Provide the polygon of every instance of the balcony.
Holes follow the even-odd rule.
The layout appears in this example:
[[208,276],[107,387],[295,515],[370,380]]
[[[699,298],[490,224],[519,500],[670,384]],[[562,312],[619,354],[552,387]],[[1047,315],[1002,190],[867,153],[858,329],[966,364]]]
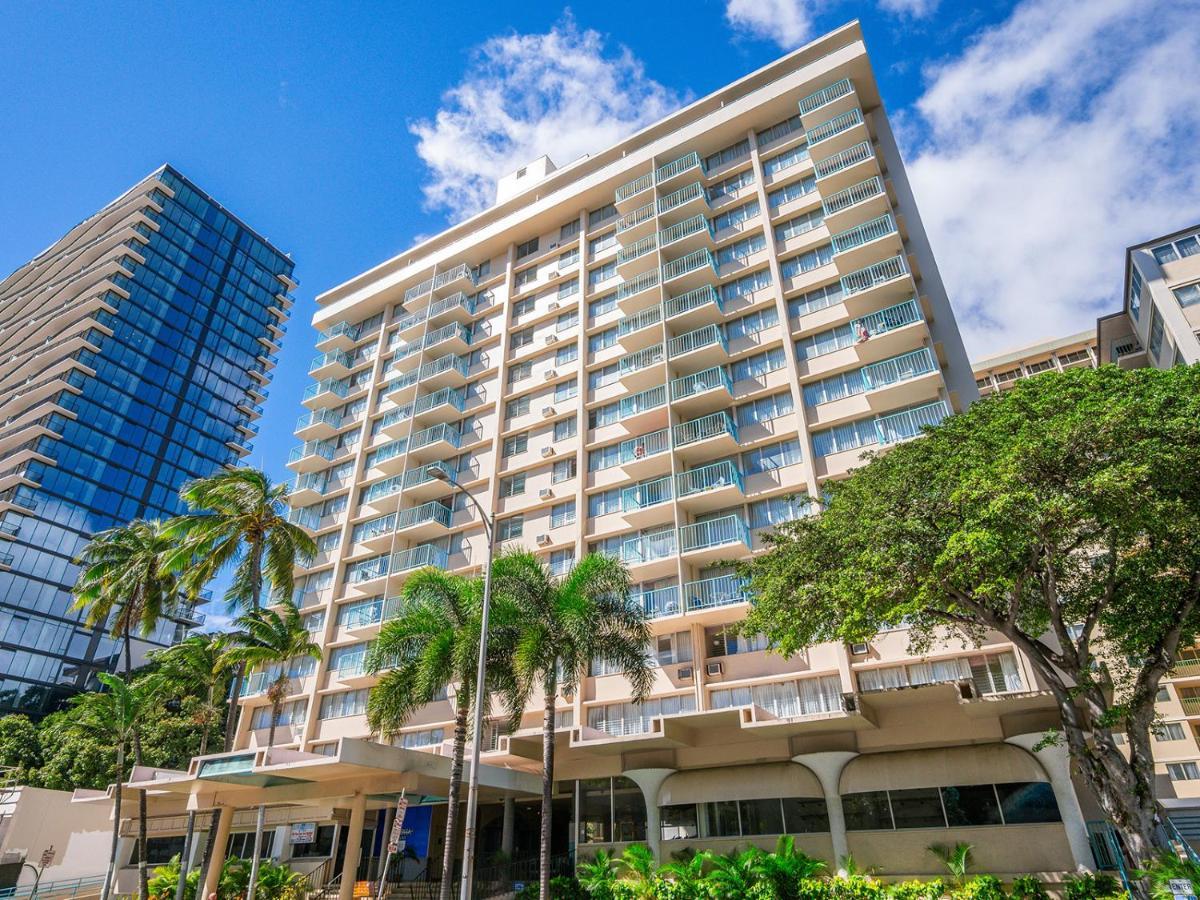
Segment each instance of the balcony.
[[440,352],[462,353],[469,349],[471,338],[471,331],[460,323],[451,323],[425,335],[420,346],[427,351],[436,348]]
[[315,410],[300,416],[297,421],[295,429],[295,435],[303,440],[327,438],[333,436],[341,424],[341,414],[328,408]]
[[407,289],[404,296],[404,306],[429,294],[435,294],[440,291],[473,286],[476,282],[472,268],[464,263],[460,263],[443,272],[437,273],[424,281]]
[[872,410],[879,412],[916,402],[922,392],[927,394],[933,391],[924,376],[939,374],[937,363],[928,347],[923,347],[918,350],[868,365],[860,371],[868,404]]
[[723,327],[717,324],[710,324],[670,339],[667,344],[668,358],[674,362],[706,369],[724,362],[728,359],[728,348]]
[[677,424],[673,427],[673,440],[678,453],[682,456],[694,458],[698,456],[716,457],[735,452],[739,449],[737,427],[729,413],[723,410],[690,421]]
[[659,217],[668,216],[676,219],[702,212],[707,212],[710,208],[707,192],[701,182],[695,181],[660,198],[657,203]]
[[435,300],[423,313],[429,324],[430,328],[451,322],[465,323],[473,317],[476,311],[477,303],[473,297],[461,290],[439,300]]
[[748,602],[748,595],[744,580],[735,575],[725,575],[686,583],[683,591],[687,612],[698,612]]
[[369,603],[354,606],[340,617],[340,626],[356,636],[360,636],[365,632],[374,632],[382,620],[383,608],[383,600],[379,598]]
[[404,472],[403,479],[403,490],[407,496],[420,499],[442,496],[453,489],[445,482],[433,477],[430,471],[435,466],[444,466],[440,460]]
[[431,501],[417,507],[401,510],[396,521],[396,535],[415,540],[425,540],[444,535],[449,528],[452,513],[449,507],[438,501]]
[[620,559],[628,566],[637,568],[637,579],[644,580],[664,576],[676,570],[677,540],[673,530],[667,530],[648,535],[640,535],[629,538],[621,544]]
[[308,374],[315,379],[339,378],[348,374],[353,365],[352,357],[346,352],[339,350],[332,350],[315,357],[311,363]]
[[403,476],[396,475],[370,484],[364,489],[360,502],[367,512],[384,513],[394,511],[399,504],[400,494],[403,486],[402,481]]
[[666,617],[680,614],[682,610],[680,599],[680,590],[676,584],[666,587],[634,594],[634,601],[640,605],[648,618],[653,619]]
[[654,173],[647,173],[617,188],[614,195],[614,202],[619,212],[626,213],[641,204],[633,202],[654,187]]
[[313,472],[325,468],[334,457],[335,451],[334,445],[330,441],[319,440],[317,441],[307,441],[291,450],[288,458],[287,467],[294,472],[301,473]]
[[673,498],[671,476],[664,477],[625,488],[622,492],[622,511],[624,519],[630,524],[636,526],[646,525],[661,517],[660,507],[670,502]]
[[717,289],[710,283],[684,293],[670,297],[663,303],[664,316],[674,327],[687,328],[719,323],[724,315],[723,302]]
[[697,152],[693,151],[655,169],[654,181],[657,186],[662,187],[677,183],[682,177],[690,173],[702,176],[704,172],[703,161]]
[[716,276],[718,269],[715,258],[709,250],[705,248],[691,252],[683,256],[669,261],[663,265],[661,275],[663,284],[671,284],[673,290],[685,292],[699,287]]
[[433,459],[444,458],[460,448],[461,435],[455,426],[445,423],[441,423],[415,433],[409,437],[408,452],[409,458],[415,461],[427,461]]
[[673,379],[670,383],[672,404],[678,411],[693,415],[702,410],[710,410],[723,407],[732,399],[733,385],[727,370],[722,364],[696,373]]
[[679,527],[680,554],[692,564],[703,564],[733,555],[739,555],[749,550],[751,545],[750,532],[745,520],[735,514]]
[[305,506],[310,505],[322,499],[327,481],[327,472],[311,472],[297,475],[293,483],[288,499],[290,503],[296,506]]
[[399,374],[415,371],[420,363],[422,346],[420,340],[412,343],[398,344],[391,358],[386,365],[385,373],[390,374],[394,373]]
[[871,260],[885,254],[900,259],[903,252],[903,242],[893,216],[888,212],[874,219],[862,223],[833,235],[831,239],[835,262],[840,272],[854,271],[869,264]]
[[663,249],[670,248],[672,252],[687,252],[706,247],[710,249],[715,246],[712,224],[704,214],[696,214],[658,232],[658,246]]
[[858,105],[850,79],[842,79],[803,98],[799,103],[799,110],[802,116],[806,117],[815,112],[823,109],[825,115],[837,114],[843,110],[838,107],[838,101],[846,102],[847,98],[851,98],[854,104]]
[[297,525],[310,531],[315,531],[319,527],[321,518],[318,511],[312,507],[306,508],[294,508],[289,510],[287,514],[287,519],[289,523]]
[[421,366],[416,380],[432,391],[447,386],[462,386],[466,384],[469,364],[466,358],[455,355],[447,355]]
[[950,414],[947,404],[940,400],[935,402],[879,417],[874,421],[880,444],[884,446],[896,444],[919,436],[925,427],[934,427]]
[[425,544],[396,552],[392,558],[392,572],[395,573],[423,568],[430,566],[445,570],[448,566],[448,555],[446,551],[434,545]]
[[619,362],[619,379],[627,390],[637,391],[655,383],[661,383],[665,377],[661,366],[665,359],[662,343],[657,343],[621,358]]
[[659,385],[628,397],[622,398],[619,402],[618,419],[627,429],[637,432],[649,428],[654,428],[658,421],[666,421],[666,385]]
[[319,351],[344,350],[349,350],[353,348],[358,339],[360,330],[358,326],[343,321],[336,324],[319,334],[316,347]]
[[840,152],[856,144],[869,140],[870,136],[861,110],[856,106],[806,130],[806,141],[813,153],[832,154]]
[[840,282],[843,294],[843,302],[847,302],[847,309],[861,308],[861,301],[851,302],[852,298],[860,297],[873,303],[882,302],[897,302],[904,296],[912,293],[913,287],[907,264],[904,255],[897,255],[842,276]]
[[415,396],[415,389],[419,379],[419,373],[416,369],[401,375],[390,377],[390,371],[385,372],[385,380],[383,392],[388,399],[396,403],[403,403]]
[[650,202],[636,208],[618,219],[616,225],[616,234],[621,244],[627,246],[653,232],[655,221],[655,204]]
[[643,349],[652,344],[661,343],[662,330],[656,327],[662,320],[662,306],[653,306],[642,310],[634,315],[625,317],[618,321],[617,341],[627,353]]
[[415,421],[421,423],[460,417],[465,407],[465,392],[461,390],[447,387],[418,398],[413,404],[412,417]]
[[816,160],[814,164],[816,178],[823,194],[827,192],[833,194],[867,178],[881,174],[872,144],[867,140],[839,152]]
[[635,278],[619,285],[616,291],[616,300],[618,306],[624,314],[629,315],[637,311],[639,307],[645,305],[644,293],[656,287],[660,282],[659,273],[656,269],[642,273]]
[[874,176],[826,197],[822,203],[825,226],[832,232],[848,227],[852,222],[874,218],[890,211],[891,203],[882,178]]
[[377,676],[368,669],[366,659],[366,652],[339,662],[338,668],[330,670],[329,679],[350,687],[368,686]]
[[379,553],[387,552],[391,549],[395,534],[396,514],[389,514],[384,517],[355,526],[352,533],[352,540],[355,545],[361,545],[374,552]]
[[740,502],[744,499],[743,474],[731,460],[717,462],[676,473],[676,495],[681,506],[693,514],[722,508]]
[[850,321],[852,332],[859,336],[855,348],[857,357],[865,364],[884,360],[912,347],[916,335],[902,330],[923,320],[922,310],[916,299],[910,299]]
[[348,388],[344,381],[336,379],[325,379],[307,387],[302,397],[302,404],[312,410],[339,404],[344,401],[348,393]]
[[670,449],[669,430],[665,428],[626,440],[619,445],[619,464],[624,473],[630,477],[642,477],[652,472],[670,468],[670,460],[666,455]]
[[656,264],[655,252],[658,247],[656,234],[650,234],[623,248],[619,252],[617,258],[617,271],[622,278],[628,280],[647,270],[653,268]]

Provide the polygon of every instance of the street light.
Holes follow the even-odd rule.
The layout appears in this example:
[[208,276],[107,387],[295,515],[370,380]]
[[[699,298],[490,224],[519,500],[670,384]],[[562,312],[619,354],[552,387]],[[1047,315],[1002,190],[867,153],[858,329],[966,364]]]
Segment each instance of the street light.
[[433,478],[459,489],[477,509],[484,525],[487,542],[484,576],[484,588],[481,615],[481,628],[476,680],[471,758],[469,774],[467,810],[464,834],[464,859],[461,883],[460,900],[470,900],[473,880],[479,773],[486,677],[486,657],[491,595],[491,571],[494,545],[492,521],[476,498],[457,481],[441,463],[435,463],[426,467],[426,472]]

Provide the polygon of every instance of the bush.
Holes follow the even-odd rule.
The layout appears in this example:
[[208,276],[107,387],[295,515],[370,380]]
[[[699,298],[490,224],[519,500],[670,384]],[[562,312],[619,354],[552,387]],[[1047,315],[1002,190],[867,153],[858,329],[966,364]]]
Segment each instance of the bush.
[[1112,897],[1124,897],[1125,893],[1116,879],[1111,876],[1103,874],[1082,873],[1078,875],[1068,876],[1064,882],[1064,900],[1101,900]]
[[892,884],[887,887],[887,896],[892,900],[939,900],[945,892],[944,884],[939,878],[928,882],[916,881],[909,881]]
[[830,900],[885,900],[887,893],[885,886],[869,876],[861,874],[849,874],[845,876],[838,876],[829,880]]
[[1005,893],[1002,884],[999,879],[991,875],[979,875],[972,878],[960,887],[956,888],[950,896],[955,900],[1003,900]]
[[1153,900],[1173,900],[1173,895],[1167,882],[1171,879],[1184,879],[1192,881],[1193,885],[1200,884],[1200,866],[1190,860],[1181,859],[1172,851],[1164,851],[1143,870],[1136,873],[1137,877],[1149,879]]
[[[556,876],[550,879],[550,897],[554,900],[587,900],[588,894],[574,877],[568,876]],[[516,894],[515,900],[538,900],[539,894],[539,885],[537,881],[526,883],[524,888]]]
[[1014,879],[1011,887],[1010,896],[1019,900],[1049,900],[1049,896],[1042,881],[1036,875],[1023,875]]

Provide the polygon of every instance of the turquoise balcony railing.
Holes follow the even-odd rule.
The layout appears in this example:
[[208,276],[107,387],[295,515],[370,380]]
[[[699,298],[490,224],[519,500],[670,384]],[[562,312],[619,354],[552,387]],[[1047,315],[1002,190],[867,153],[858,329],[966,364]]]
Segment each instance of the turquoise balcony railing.
[[618,321],[618,338],[627,335],[658,323],[662,320],[662,307],[654,306],[643,310],[632,316],[625,317]]
[[814,162],[815,174],[818,179],[832,175],[845,169],[858,164],[872,157],[874,152],[870,141],[864,141],[832,156]]
[[410,450],[415,450],[440,441],[448,442],[453,448],[458,448],[461,441],[461,435],[455,426],[445,423],[441,423],[418,432],[410,437],[409,442]]
[[393,355],[389,363],[389,369],[395,371],[397,368],[397,364],[420,353],[422,349],[422,345],[420,341],[407,344],[400,345]]
[[936,368],[932,354],[928,348],[924,347],[915,351],[866,366],[861,371],[864,387],[869,390],[896,383],[932,372]]
[[426,349],[431,348],[442,342],[458,337],[462,339],[464,343],[471,344],[471,331],[460,323],[452,323],[436,330],[426,335],[423,340],[421,346]]
[[472,268],[463,262],[447,270],[441,272],[406,290],[403,302],[407,303],[435,290],[450,284],[465,277],[474,285],[475,279]]
[[729,459],[677,473],[676,478],[676,495],[681,498],[703,493],[710,490],[723,488],[732,485],[737,487],[739,491],[744,491],[742,471]]
[[448,528],[450,523],[451,510],[440,501],[432,501],[422,505],[401,511],[396,524],[397,530],[421,524],[436,523]]
[[623,283],[617,287],[616,297],[618,301],[634,296],[655,286],[659,283],[659,271],[651,270],[640,274],[632,280]]
[[712,236],[712,227],[710,221],[702,214],[698,214],[673,225],[663,230],[658,233],[658,245],[664,248],[677,241],[695,234],[706,231]]
[[616,189],[615,194],[615,198],[616,202],[620,202],[651,188],[654,183],[654,177],[653,173],[647,173],[639,177]]
[[635,602],[639,603],[648,618],[679,614],[681,610],[679,595],[679,588],[676,584],[670,586],[649,591],[643,591],[635,596]]
[[802,114],[810,113],[827,104],[851,92],[852,85],[849,79],[842,79],[803,98],[799,103],[799,109]]
[[839,253],[859,247],[865,244],[896,232],[897,228],[895,221],[889,212],[882,216],[841,232],[832,236],[831,240],[834,253]]
[[908,271],[904,256],[898,255],[843,276],[840,280],[843,296],[850,296],[870,289],[878,285],[905,276]]
[[716,307],[718,311],[723,312],[723,302],[719,293],[713,285],[707,284],[683,294],[668,298],[663,305],[665,315],[668,319],[711,303]]
[[706,609],[747,602],[748,596],[744,580],[735,575],[725,575],[686,583],[683,592],[688,611]]
[[618,419],[624,419],[666,404],[666,389],[663,384],[628,397],[621,399],[618,412]]
[[702,268],[706,266],[711,268],[714,274],[717,270],[716,260],[708,249],[703,248],[691,252],[680,258],[669,261],[662,268],[662,280],[665,282]]
[[677,541],[673,531],[666,531],[650,535],[643,535],[626,539],[621,546],[620,557],[622,561],[628,564],[634,564],[648,562],[672,556],[676,553]]
[[434,545],[421,545],[419,546],[396,552],[393,556],[393,571],[404,571],[431,566],[446,569],[448,561],[448,555],[446,551]]
[[338,323],[321,333],[320,338],[323,341],[342,336],[347,336],[352,340],[357,340],[360,330],[358,326],[343,321]]
[[875,176],[831,195],[823,200],[823,211],[826,216],[842,211],[866,200],[884,193],[884,186],[881,178]]
[[621,375],[629,374],[662,362],[664,358],[663,344],[656,344],[637,352],[623,357],[619,361],[619,371]]
[[462,391],[450,388],[442,388],[434,393],[418,398],[413,405],[413,414],[420,414],[441,405],[448,404],[459,412],[463,412],[465,405],[465,395]]
[[680,553],[740,543],[750,547],[750,533],[746,522],[739,515],[729,515],[684,526],[679,529]]
[[[402,390],[415,384],[419,379],[419,372],[414,370],[407,373],[399,377],[386,382],[385,393],[389,393]],[[411,408],[409,413],[411,416]]]
[[326,460],[332,460],[336,451],[333,443],[323,440],[307,441],[294,448],[290,451],[288,461],[292,463],[309,456],[317,456]]
[[464,292],[460,291],[434,302],[427,307],[416,312],[408,315],[397,321],[398,330],[402,331],[413,327],[444,312],[456,308],[462,308],[470,314],[474,313],[476,302],[472,297]]
[[392,533],[394,529],[395,515],[390,514],[378,519],[355,526],[352,532],[352,542],[357,543]]
[[444,468],[444,464],[440,461],[421,466],[418,468],[406,471],[403,476],[403,488],[408,488],[434,480],[434,476],[430,472],[435,467]]
[[367,658],[365,650],[363,653],[339,660],[335,669],[331,669],[331,675],[336,679],[341,680],[366,675],[368,670],[366,662]]
[[361,502],[370,503],[399,492],[403,487],[402,476],[393,476],[371,484],[364,489]]
[[324,493],[327,483],[328,470],[324,471],[312,473],[305,473],[296,476],[293,483],[293,493],[302,490],[313,490],[319,493]]
[[312,361],[309,371],[311,372],[331,364],[339,364],[348,369],[352,367],[353,363],[352,357],[344,351],[338,350],[334,350],[329,352],[317,355]]
[[346,612],[341,619],[341,625],[345,628],[360,628],[379,623],[382,619],[383,607],[383,599],[377,599],[369,603],[355,606]]
[[701,328],[670,339],[668,343],[668,357],[673,358],[711,345],[720,345],[727,353],[728,349],[723,328],[719,325],[711,324]]
[[620,250],[617,258],[618,264],[629,262],[654,251],[657,247],[657,239],[656,235],[652,234],[639,240],[633,244]]
[[642,206],[619,218],[617,221],[615,231],[619,234],[645,222],[653,218],[655,213],[655,204],[652,202]]
[[910,299],[901,303],[850,321],[850,325],[855,334],[864,328],[870,337],[903,327],[921,320],[922,316],[920,307],[914,299]]
[[875,424],[880,444],[887,445],[897,443],[918,436],[924,427],[937,425],[950,414],[945,402],[940,400],[933,403],[893,413],[877,418]]
[[303,400],[309,400],[326,393],[331,393],[340,398],[345,398],[349,392],[346,383],[339,379],[325,379],[308,386],[303,395]]
[[661,183],[693,168],[703,170],[703,161],[697,152],[693,151],[658,168],[654,174],[655,183]]
[[720,411],[694,420],[677,424],[673,427],[674,439],[674,444],[678,447],[724,434],[731,436],[734,440],[738,440],[738,428],[727,411]]
[[299,431],[317,424],[326,424],[334,428],[340,427],[342,417],[340,412],[329,409],[319,409],[300,416],[297,421],[295,430]]
[[465,379],[469,368],[468,360],[455,354],[451,354],[420,366],[418,374],[418,380],[424,380],[447,371],[458,371]]
[[664,428],[660,430],[623,441],[619,446],[619,455],[620,463],[624,464],[666,452],[670,449],[669,430]]
[[806,140],[810,147],[863,123],[861,110],[856,107],[806,131]]
[[723,387],[729,393],[733,393],[733,387],[731,379],[724,366],[715,366],[700,372],[676,378],[670,382],[672,400],[677,401],[696,394]]
[[658,200],[658,213],[662,214],[693,200],[703,197],[707,204],[707,194],[701,182],[693,182],[663,197]]
[[665,476],[656,480],[631,486],[622,490],[622,509],[627,512],[646,508],[669,502],[672,498],[671,476]]

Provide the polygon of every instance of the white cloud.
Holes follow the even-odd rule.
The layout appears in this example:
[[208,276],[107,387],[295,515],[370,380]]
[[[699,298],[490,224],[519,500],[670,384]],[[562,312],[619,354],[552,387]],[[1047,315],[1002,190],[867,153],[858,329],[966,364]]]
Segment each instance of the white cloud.
[[813,36],[813,24],[814,4],[811,0],[727,0],[725,13],[727,21],[736,29],[758,38],[773,41],[785,50],[791,50],[803,44]]
[[928,73],[928,88],[905,123],[909,177],[970,353],[979,356],[1041,338],[1094,327],[1096,315],[1118,308],[1125,246],[1200,220],[1200,13],[1197,4],[1132,0],[1024,0],[1007,21],[983,33],[961,56]]
[[430,176],[423,189],[427,207],[444,210],[457,221],[493,204],[496,180],[544,154],[561,166],[614,143],[676,109],[686,99],[646,76],[642,63],[623,45],[610,50],[603,35],[593,30],[580,30],[569,16],[544,34],[509,34],[491,38],[475,50],[463,80],[444,94],[442,106],[433,118],[412,124],[411,131],[418,139],[416,151],[428,167]]
[[920,18],[930,15],[938,6],[940,0],[878,0],[878,4],[881,9],[894,14],[910,16],[914,18]]

